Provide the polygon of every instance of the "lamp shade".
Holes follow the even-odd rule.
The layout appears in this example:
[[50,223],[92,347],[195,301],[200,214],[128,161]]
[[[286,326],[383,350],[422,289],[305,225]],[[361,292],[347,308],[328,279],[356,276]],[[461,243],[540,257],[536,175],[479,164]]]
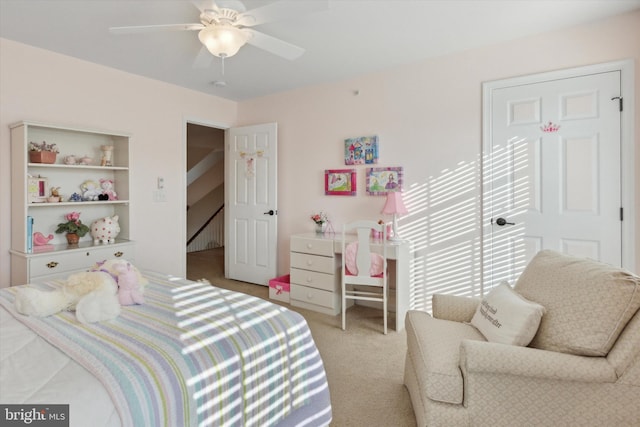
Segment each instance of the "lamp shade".
[[403,215],[408,213],[408,210],[404,204],[402,196],[402,193],[398,191],[399,192],[388,192],[386,202],[381,213],[386,214],[396,214]]
[[220,57],[229,57],[235,55],[242,46],[247,42],[249,35],[238,28],[231,25],[223,24],[218,24],[214,25],[210,25],[204,28],[199,32],[198,36],[200,40],[213,55]]

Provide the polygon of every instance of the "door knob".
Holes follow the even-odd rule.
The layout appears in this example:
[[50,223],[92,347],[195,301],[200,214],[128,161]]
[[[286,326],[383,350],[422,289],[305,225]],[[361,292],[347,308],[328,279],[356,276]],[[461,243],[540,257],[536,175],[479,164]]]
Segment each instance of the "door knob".
[[269,210],[269,211],[262,213],[265,215],[269,215],[273,216],[275,213],[275,211],[273,210]]
[[501,217],[496,219],[496,223],[498,226],[511,225],[515,225],[515,223],[511,222],[506,222],[508,221],[504,218]]

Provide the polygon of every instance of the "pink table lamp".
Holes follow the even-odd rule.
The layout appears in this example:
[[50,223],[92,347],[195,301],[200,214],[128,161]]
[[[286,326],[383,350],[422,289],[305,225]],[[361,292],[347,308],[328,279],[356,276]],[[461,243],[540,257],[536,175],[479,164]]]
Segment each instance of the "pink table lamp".
[[393,236],[388,238],[393,241],[397,241],[402,240],[398,234],[397,225],[397,221],[398,215],[403,215],[409,213],[403,202],[402,193],[398,191],[399,192],[388,192],[386,202],[381,213],[385,214],[389,214],[393,215]]

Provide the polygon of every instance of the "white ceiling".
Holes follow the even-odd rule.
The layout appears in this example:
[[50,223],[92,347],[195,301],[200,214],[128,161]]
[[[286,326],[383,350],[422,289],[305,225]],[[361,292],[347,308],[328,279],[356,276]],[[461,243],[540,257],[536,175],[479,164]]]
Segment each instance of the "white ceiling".
[[[327,10],[306,15],[298,19],[273,22],[253,28],[305,48],[305,54],[292,62],[249,45],[244,46],[237,55],[225,60],[225,76],[221,75],[221,60],[216,57],[209,68],[194,69],[193,62],[201,47],[196,31],[117,35],[109,34],[108,27],[199,22],[199,11],[189,0],[0,0],[0,37],[39,47],[107,66],[237,101],[244,100],[304,86],[336,81],[434,57],[530,35],[585,23],[640,8],[639,0],[329,0]],[[267,0],[244,0],[245,9],[249,10],[274,2]],[[211,83],[217,80],[225,80],[227,87],[217,87]]]

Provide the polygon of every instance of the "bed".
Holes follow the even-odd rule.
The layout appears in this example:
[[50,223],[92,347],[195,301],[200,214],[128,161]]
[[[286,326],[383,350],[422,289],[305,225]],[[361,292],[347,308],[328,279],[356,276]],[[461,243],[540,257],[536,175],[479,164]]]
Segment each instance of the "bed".
[[[79,324],[73,312],[63,312],[44,318],[24,316],[16,312],[13,304],[16,287],[0,289],[0,404],[69,404],[69,417],[71,426],[312,426],[327,426],[331,420],[331,404],[323,363],[304,318],[297,313],[262,299],[215,287],[209,284],[168,277],[155,273],[143,272],[150,282],[145,288],[145,304],[122,307],[122,313],[113,321],[90,324]],[[60,280],[37,285],[43,289],[54,289],[62,285]]]

